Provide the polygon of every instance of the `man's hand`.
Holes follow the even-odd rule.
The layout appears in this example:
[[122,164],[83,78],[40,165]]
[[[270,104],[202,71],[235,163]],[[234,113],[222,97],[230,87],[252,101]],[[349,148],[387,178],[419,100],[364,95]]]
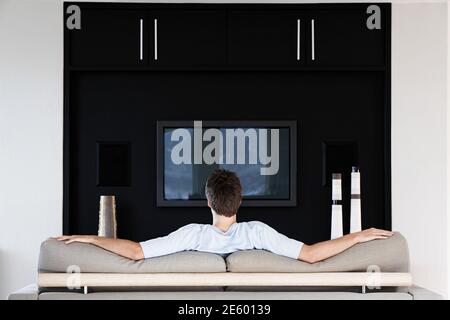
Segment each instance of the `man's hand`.
[[94,243],[97,239],[98,238],[97,236],[89,235],[72,235],[68,236],[60,236],[55,238],[56,240],[65,242],[65,244],[69,244],[73,242],[90,243]]
[[374,228],[370,228],[362,231],[353,233],[358,244],[359,243],[367,242],[369,241],[379,239],[386,239],[392,236],[394,233],[390,231],[379,229]]

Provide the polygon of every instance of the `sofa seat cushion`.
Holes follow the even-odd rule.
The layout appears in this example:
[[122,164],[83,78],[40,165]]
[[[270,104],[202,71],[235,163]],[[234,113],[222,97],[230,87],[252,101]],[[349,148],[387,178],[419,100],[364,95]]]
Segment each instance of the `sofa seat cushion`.
[[352,292],[246,292],[219,291],[215,292],[98,292],[86,294],[79,293],[59,292],[47,292],[39,294],[39,300],[412,300],[413,298],[410,294],[399,292],[379,292],[363,294]]
[[187,251],[138,261],[134,261],[123,257],[93,245],[82,243],[72,243],[67,245],[54,239],[48,239],[41,244],[39,260],[39,272],[79,272],[94,273],[98,272],[103,273],[155,273],[214,272],[226,272],[226,267],[224,259],[219,255],[202,252]]
[[226,260],[227,266],[227,271],[234,272],[339,272],[364,272],[368,270],[383,272],[409,272],[409,255],[407,243],[405,239],[400,233],[396,232],[391,238],[382,240],[376,240],[358,244],[335,256],[320,262],[312,264],[281,256],[262,250],[248,250],[236,252],[228,256]]

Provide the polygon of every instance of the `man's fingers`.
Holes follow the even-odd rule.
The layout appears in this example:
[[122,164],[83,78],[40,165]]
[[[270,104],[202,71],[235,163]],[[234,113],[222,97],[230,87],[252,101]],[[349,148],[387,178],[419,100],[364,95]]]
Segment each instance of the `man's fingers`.
[[63,241],[70,240],[75,238],[79,238],[81,236],[75,235],[66,235],[62,236],[55,237],[52,239],[55,239],[59,241]]
[[67,240],[73,237],[71,236],[58,236],[60,237],[55,237],[56,240],[61,241]]
[[387,230],[378,229],[374,229],[373,232],[376,235],[382,235],[390,237],[391,236],[395,233],[392,232]]
[[379,230],[378,233],[380,235],[388,236],[389,237],[393,235],[394,233],[390,231],[384,230]]

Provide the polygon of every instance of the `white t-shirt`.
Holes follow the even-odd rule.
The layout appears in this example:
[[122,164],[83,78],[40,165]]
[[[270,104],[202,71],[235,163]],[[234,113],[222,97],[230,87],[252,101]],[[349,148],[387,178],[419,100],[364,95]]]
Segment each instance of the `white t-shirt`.
[[289,238],[267,225],[258,221],[233,223],[225,233],[213,225],[201,224],[189,224],[173,232],[166,236],[140,242],[145,258],[160,256],[182,251],[190,250],[201,251],[225,255],[240,250],[257,249],[261,249],[292,258],[297,259],[300,253],[303,243],[299,241]]

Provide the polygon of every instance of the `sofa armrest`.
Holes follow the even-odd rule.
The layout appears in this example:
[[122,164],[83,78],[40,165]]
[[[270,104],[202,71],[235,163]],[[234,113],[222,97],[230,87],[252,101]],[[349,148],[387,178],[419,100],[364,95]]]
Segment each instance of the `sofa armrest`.
[[413,298],[413,300],[442,300],[443,298],[442,296],[434,292],[424,288],[417,286],[412,286],[407,289],[407,291]]
[[31,284],[18,290],[8,295],[8,300],[38,300],[39,292],[38,288],[36,284]]

